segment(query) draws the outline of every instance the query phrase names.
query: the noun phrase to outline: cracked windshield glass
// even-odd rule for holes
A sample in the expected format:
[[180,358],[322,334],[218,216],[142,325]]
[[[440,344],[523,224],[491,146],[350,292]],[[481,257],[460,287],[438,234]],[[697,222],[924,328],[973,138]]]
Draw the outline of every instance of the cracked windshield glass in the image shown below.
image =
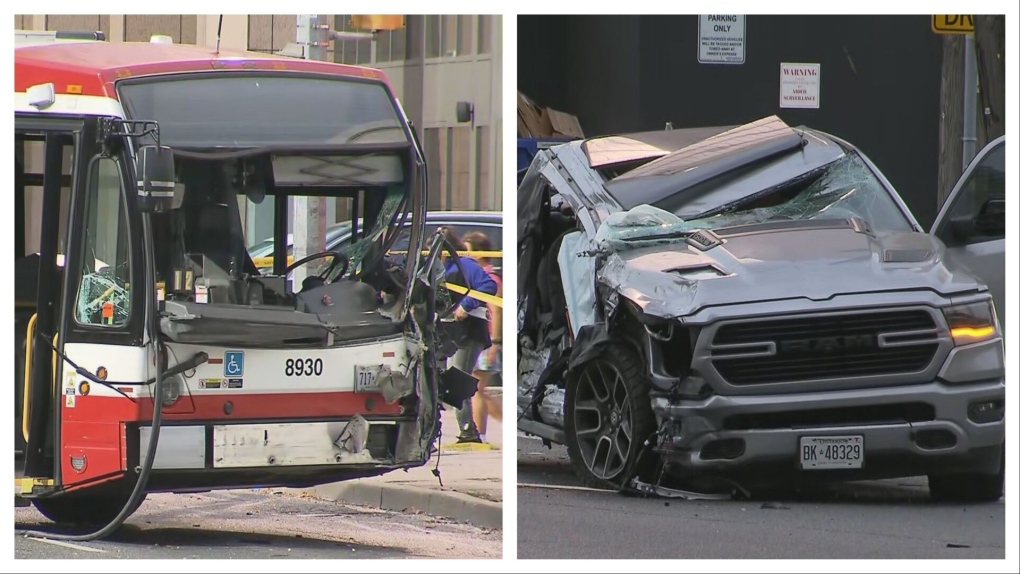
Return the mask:
[[607,218],[596,239],[606,247],[620,247],[619,241],[634,248],[636,244],[676,242],[691,231],[780,221],[861,218],[877,230],[896,231],[910,231],[910,224],[881,183],[858,155],[851,153],[823,166],[764,189],[742,194],[739,199],[702,212],[688,215],[688,197],[697,196],[697,206],[711,205],[715,196],[730,198],[736,189],[748,185],[746,179],[720,185],[710,180],[696,187],[716,186],[700,194],[695,187],[667,196],[651,205],[639,205],[626,212],[617,212]]

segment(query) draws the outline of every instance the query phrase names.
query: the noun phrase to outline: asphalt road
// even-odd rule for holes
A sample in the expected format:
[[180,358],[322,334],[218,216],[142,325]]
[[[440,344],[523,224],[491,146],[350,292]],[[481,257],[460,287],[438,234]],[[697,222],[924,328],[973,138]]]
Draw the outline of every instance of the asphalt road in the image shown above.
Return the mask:
[[518,558],[674,558],[699,559],[756,558],[872,559],[1005,558],[1005,503],[969,505],[931,503],[924,478],[840,484],[814,493],[776,493],[762,500],[690,501],[632,497],[580,488],[567,461],[565,447],[546,448],[536,439],[520,437],[518,441]]
[[[293,492],[239,490],[197,494],[152,494],[121,530],[110,538],[99,542],[76,542],[44,541],[15,534],[15,558],[43,559],[48,558],[143,558],[147,559],[272,558],[500,558],[502,554],[502,531],[477,528],[426,515],[390,512],[303,497]],[[16,528],[47,528],[52,524],[30,507],[16,509]]]

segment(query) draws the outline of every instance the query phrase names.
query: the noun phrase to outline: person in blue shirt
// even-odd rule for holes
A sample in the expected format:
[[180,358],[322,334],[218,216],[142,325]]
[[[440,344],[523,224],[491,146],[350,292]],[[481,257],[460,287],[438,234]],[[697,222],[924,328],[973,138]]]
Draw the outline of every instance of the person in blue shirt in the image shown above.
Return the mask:
[[[451,359],[452,365],[469,374],[473,373],[479,354],[492,345],[490,335],[488,309],[486,304],[469,296],[464,296],[453,313],[457,328],[451,330],[453,340],[458,349]],[[447,283],[463,286],[475,291],[492,295],[497,294],[498,286],[488,272],[473,258],[463,255],[459,257],[460,266],[449,256],[444,263]],[[458,443],[482,443],[479,431],[473,419],[472,400],[464,400],[461,409],[456,409],[459,429]],[[443,228],[443,232],[448,242],[459,252],[466,251],[466,246],[450,228]]]

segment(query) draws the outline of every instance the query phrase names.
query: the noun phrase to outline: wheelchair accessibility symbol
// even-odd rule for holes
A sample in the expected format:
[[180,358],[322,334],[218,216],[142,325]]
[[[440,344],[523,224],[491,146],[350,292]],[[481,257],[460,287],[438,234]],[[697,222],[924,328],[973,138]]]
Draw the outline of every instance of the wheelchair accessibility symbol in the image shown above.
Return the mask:
[[240,377],[243,375],[244,365],[244,355],[242,351],[227,351],[224,356],[224,372],[227,377]]

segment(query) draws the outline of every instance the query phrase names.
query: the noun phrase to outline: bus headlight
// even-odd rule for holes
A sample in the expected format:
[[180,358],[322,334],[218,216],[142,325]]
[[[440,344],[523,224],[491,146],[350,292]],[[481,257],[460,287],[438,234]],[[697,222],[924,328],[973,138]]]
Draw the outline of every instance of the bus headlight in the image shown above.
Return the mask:
[[985,341],[998,336],[997,323],[992,302],[991,300],[949,307],[942,309],[949,326],[951,335],[956,346],[966,345]]
[[183,381],[181,375],[174,375],[164,379],[162,382],[162,402],[164,407],[169,407],[173,405],[179,400]]

